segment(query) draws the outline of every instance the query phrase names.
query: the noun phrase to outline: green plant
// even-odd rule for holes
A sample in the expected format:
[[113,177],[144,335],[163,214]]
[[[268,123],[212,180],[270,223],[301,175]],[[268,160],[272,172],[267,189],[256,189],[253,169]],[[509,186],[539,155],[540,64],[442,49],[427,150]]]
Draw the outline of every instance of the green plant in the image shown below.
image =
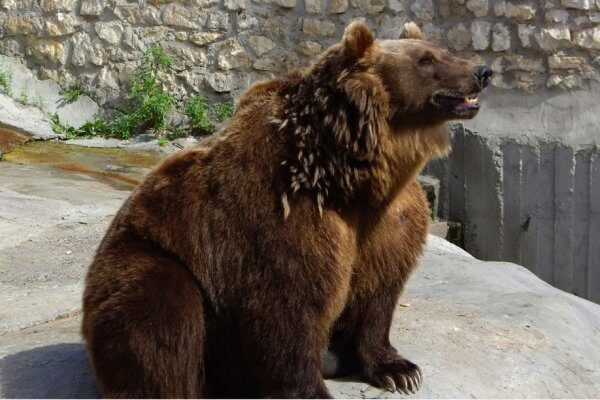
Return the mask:
[[205,98],[202,94],[196,94],[185,103],[184,110],[185,115],[189,117],[192,130],[199,130],[203,133],[210,133],[214,131],[214,127],[208,118],[208,104]]
[[23,90],[20,94],[19,99],[20,102],[25,105],[29,105],[29,99],[28,94],[24,91]]
[[45,112],[45,105],[43,100],[41,96],[37,94],[29,104],[34,106],[41,110],[41,111]]
[[232,100],[228,100],[223,102],[219,103],[214,106],[216,114],[217,119],[219,122],[223,122],[224,120],[228,119],[233,115],[234,109],[234,105]]
[[[124,127],[139,126],[152,129],[156,133],[160,133],[166,129],[167,115],[173,107],[175,103],[173,96],[169,93],[164,91],[165,81],[165,71],[171,67],[172,60],[159,45],[155,45],[147,50],[142,56],[140,62],[137,66],[130,80],[131,84],[128,111],[124,114],[129,114],[130,118],[129,124],[125,124]],[[126,134],[130,136],[132,132],[130,129]]]
[[72,103],[80,97],[84,95],[88,95],[89,93],[79,85],[74,85],[67,88],[64,88],[59,91],[59,94],[67,104]]
[[159,137],[158,140],[158,145],[159,147],[163,147],[167,145],[169,143],[169,139],[165,137]]
[[8,96],[12,96],[12,79],[13,73],[11,69],[7,67],[0,69],[0,87],[4,89],[4,91]]
[[[112,121],[100,119],[86,123],[79,128],[75,128],[62,124],[57,115],[51,116],[55,132],[64,134],[68,137],[107,136],[126,139],[131,137],[135,129],[140,128],[152,129],[158,137],[166,128],[167,116],[175,103],[173,96],[162,89],[165,85],[164,76],[165,70],[171,66],[172,60],[163,50],[160,46],[156,45],[147,50],[142,56],[130,80],[130,86],[126,108],[116,115]],[[80,87],[76,86],[60,92],[66,102],[73,101],[85,92]]]

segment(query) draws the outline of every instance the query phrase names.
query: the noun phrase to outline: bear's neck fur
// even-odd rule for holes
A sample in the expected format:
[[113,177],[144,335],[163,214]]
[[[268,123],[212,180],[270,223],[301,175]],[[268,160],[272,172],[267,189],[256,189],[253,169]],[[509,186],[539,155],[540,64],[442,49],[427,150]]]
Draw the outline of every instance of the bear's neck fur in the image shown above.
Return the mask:
[[375,206],[388,202],[419,172],[427,160],[445,153],[448,147],[448,141],[443,124],[428,127],[420,126],[392,127],[390,121],[392,113],[387,92],[378,77],[369,71],[369,56],[358,61],[350,57],[341,46],[333,46],[307,72],[291,74],[283,83],[280,93],[284,100],[280,113],[273,121],[287,143],[288,155],[282,164],[290,183],[282,198],[285,216],[289,214],[289,199],[298,192],[313,193],[320,213],[325,206],[341,209],[357,201],[368,202]]

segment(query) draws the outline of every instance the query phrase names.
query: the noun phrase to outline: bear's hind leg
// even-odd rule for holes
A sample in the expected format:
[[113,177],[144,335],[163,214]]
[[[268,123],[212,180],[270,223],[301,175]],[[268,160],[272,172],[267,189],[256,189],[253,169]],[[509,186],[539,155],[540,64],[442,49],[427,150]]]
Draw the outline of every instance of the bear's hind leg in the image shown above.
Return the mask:
[[[202,295],[192,275],[178,262],[162,252],[149,249],[129,249],[127,255],[117,258],[116,265],[104,269],[102,265],[93,266],[88,277],[87,289],[84,300],[84,321],[83,330],[99,386],[104,396],[111,398],[177,398],[206,396],[203,370],[205,337],[206,330]],[[101,264],[103,259],[115,261],[115,257],[102,257],[97,263]]]

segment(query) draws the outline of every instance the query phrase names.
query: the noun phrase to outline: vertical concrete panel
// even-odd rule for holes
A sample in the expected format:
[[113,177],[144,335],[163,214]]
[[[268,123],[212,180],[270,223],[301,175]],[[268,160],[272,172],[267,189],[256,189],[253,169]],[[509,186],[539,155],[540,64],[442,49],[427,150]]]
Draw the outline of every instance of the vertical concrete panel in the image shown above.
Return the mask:
[[554,207],[555,201],[555,144],[543,143],[540,146],[540,157],[539,180],[537,190],[537,208],[536,212],[537,230],[537,249],[538,257],[536,270],[539,277],[545,281],[552,284],[554,280],[554,227],[555,211]]
[[438,198],[438,209],[436,218],[448,219],[448,170],[449,160],[447,156],[443,158],[434,160],[428,163],[422,172],[425,174],[437,178],[440,183]]
[[538,238],[537,229],[537,196],[539,180],[539,150],[531,146],[523,146],[521,153],[522,158],[522,180],[521,203],[521,209],[519,225],[520,227],[519,254],[520,264],[537,273],[537,267],[538,249],[537,242]]
[[452,151],[449,158],[448,189],[448,200],[449,204],[448,211],[448,219],[455,221],[464,222],[465,198],[465,131],[461,124],[453,128]]
[[502,229],[504,224],[503,215],[503,190],[502,183],[503,167],[502,169],[503,161],[502,154],[498,145],[490,140],[482,143],[483,158],[482,183],[483,188],[482,199],[482,208],[481,213],[478,217],[479,225],[479,236],[483,237],[482,245],[483,247],[482,251],[488,260],[502,260],[502,250],[503,244]]
[[589,244],[590,188],[590,164],[591,152],[589,149],[580,151],[575,155],[574,209],[574,231],[573,235],[574,241],[573,268],[573,294],[585,297],[587,293],[588,264]]
[[556,216],[554,230],[555,241],[554,252],[555,263],[554,274],[554,283],[558,288],[572,293],[573,287],[573,262],[574,242],[573,238],[574,218],[574,172],[575,168],[574,149],[561,145],[556,145],[555,194],[555,212]]
[[511,142],[503,145],[502,151],[503,155],[503,185],[504,207],[503,236],[503,249],[502,254],[504,260],[512,262],[519,263],[519,240],[520,232],[521,194],[521,145]]
[[600,303],[600,153],[600,149],[596,149],[591,158],[590,167],[590,203],[589,226],[588,272],[587,283],[588,281],[587,294],[587,298],[592,301]]
[[481,259],[488,259],[484,251],[485,247],[485,236],[481,231],[487,227],[482,226],[481,216],[484,209],[483,204],[485,197],[484,177],[482,172],[485,170],[484,149],[484,138],[466,132],[465,137],[465,200],[464,233],[465,249],[474,256]]

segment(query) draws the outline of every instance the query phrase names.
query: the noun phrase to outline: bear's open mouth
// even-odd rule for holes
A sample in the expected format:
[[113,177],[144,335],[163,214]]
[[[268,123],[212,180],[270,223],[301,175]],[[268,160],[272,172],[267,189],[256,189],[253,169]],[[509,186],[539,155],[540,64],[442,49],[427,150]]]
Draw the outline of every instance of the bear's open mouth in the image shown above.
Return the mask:
[[439,107],[445,109],[450,112],[454,114],[462,114],[479,111],[480,106],[478,103],[478,94],[471,95],[465,96],[452,96],[440,94],[436,94],[433,98],[433,102]]

